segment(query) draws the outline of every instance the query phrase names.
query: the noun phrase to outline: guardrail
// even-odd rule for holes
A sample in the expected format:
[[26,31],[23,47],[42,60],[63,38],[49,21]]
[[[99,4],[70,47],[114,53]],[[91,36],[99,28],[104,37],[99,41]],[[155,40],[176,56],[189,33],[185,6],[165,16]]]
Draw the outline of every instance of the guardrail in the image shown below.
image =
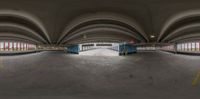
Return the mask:
[[27,54],[39,52],[41,51],[33,50],[31,51],[12,51],[14,52],[8,51],[0,52],[0,56],[5,56],[18,55]]
[[180,54],[191,55],[200,56],[200,52],[198,51],[179,51],[165,50],[160,50],[163,51],[173,53]]

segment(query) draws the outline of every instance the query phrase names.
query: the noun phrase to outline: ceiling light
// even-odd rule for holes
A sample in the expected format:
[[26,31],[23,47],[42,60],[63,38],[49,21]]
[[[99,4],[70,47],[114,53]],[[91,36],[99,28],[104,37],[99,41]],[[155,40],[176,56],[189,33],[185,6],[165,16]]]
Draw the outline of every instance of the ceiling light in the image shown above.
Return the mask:
[[155,36],[153,35],[149,36],[152,38],[155,38]]

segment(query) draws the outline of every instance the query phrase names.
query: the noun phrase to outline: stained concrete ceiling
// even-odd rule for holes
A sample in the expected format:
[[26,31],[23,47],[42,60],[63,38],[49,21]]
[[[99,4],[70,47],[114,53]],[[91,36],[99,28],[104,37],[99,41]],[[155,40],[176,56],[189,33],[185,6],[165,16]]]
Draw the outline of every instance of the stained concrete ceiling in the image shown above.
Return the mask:
[[[1,0],[0,5],[0,39],[5,40],[11,39],[28,41],[39,44],[65,44],[81,42],[100,41],[129,41],[134,40],[138,43],[151,42],[164,42],[162,43],[175,42],[189,40],[199,40],[200,36],[200,5],[199,7],[200,1],[198,0],[103,0],[36,0]],[[155,36],[155,38],[151,38],[151,34]]]

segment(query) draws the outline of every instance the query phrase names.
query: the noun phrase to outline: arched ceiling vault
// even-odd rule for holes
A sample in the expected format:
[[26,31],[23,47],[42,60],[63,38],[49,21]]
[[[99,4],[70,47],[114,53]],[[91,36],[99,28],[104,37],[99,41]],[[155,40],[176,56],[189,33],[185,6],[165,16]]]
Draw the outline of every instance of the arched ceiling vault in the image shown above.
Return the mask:
[[[200,41],[200,37],[192,37],[190,38],[180,39],[177,41],[171,43],[178,43],[189,42],[193,42]],[[169,41],[169,43],[170,43],[170,42]]]
[[[58,44],[64,42],[66,41],[64,40],[68,40],[74,37],[72,35],[77,36],[77,34],[81,35],[88,32],[93,31],[95,34],[95,30],[99,30],[101,28],[102,30],[109,29],[115,29],[116,32],[118,32],[122,33],[122,36],[125,32],[126,34],[128,33],[133,37],[137,39],[139,39],[144,42],[148,42],[148,38],[140,26],[135,21],[129,20],[127,19],[131,19],[124,16],[123,17],[119,15],[107,13],[99,13],[95,15],[92,15],[82,16],[74,20],[71,24],[66,27],[62,33],[62,34],[59,39]],[[123,28],[123,32],[122,29],[118,29],[120,28],[118,27]],[[97,26],[98,24],[98,28]],[[116,31],[117,30],[119,31]]]
[[180,34],[184,35],[185,33],[190,34],[194,32],[192,31],[200,31],[200,24],[197,20],[198,23],[194,22],[196,23],[192,23],[185,26],[183,26],[175,30],[167,35],[162,41],[167,41],[167,40],[172,38],[173,37],[177,35],[182,35]]
[[19,34],[21,34],[25,36],[29,36],[36,39],[37,40],[42,42],[43,43],[47,43],[45,39],[37,33],[34,31],[24,26],[18,24],[12,23],[0,23],[0,29],[1,33],[2,33],[6,34],[3,32],[12,32],[13,36]]
[[[86,35],[92,34],[95,36],[101,36],[101,35],[97,35],[98,34],[96,33],[101,32],[102,35],[105,34],[105,32],[107,36],[112,37],[116,35],[118,34],[116,33],[123,35],[121,36],[126,35],[132,37],[133,39],[137,41],[141,41],[145,42],[145,40],[138,34],[132,31],[122,27],[116,25],[102,24],[94,24],[96,25],[87,26],[82,29],[81,29],[76,32],[72,34],[67,36],[65,40],[62,42],[66,42],[77,37],[85,35],[88,36]],[[108,35],[112,33],[114,35]],[[95,35],[93,34],[97,34]]]
[[195,33],[197,34],[190,34],[178,37],[171,40],[168,42],[176,42],[185,40],[189,40],[193,39],[194,40],[198,38],[200,38],[200,33]]
[[[0,4],[0,35],[5,35],[6,32],[10,34],[5,38],[10,38],[14,39],[14,37],[19,38],[18,35],[21,35],[21,38],[25,37],[27,41],[32,39],[38,43],[47,44],[66,44],[72,42],[91,41],[95,41],[95,36],[98,35],[98,37],[96,37],[97,41],[101,41],[100,38],[107,40],[106,37],[114,41],[119,41],[121,32],[121,39],[126,40],[131,38],[136,40],[138,44],[139,43],[146,43],[144,42],[153,43],[165,43],[173,41],[182,41],[182,39],[186,40],[186,39],[190,40],[193,38],[197,39],[199,36],[195,35],[200,33],[199,29],[200,17],[200,0],[102,0],[55,0],[50,1],[44,0],[40,1],[34,0],[18,0],[17,2],[12,0],[3,0]],[[84,40],[80,38],[85,34],[90,38]],[[109,32],[107,35],[103,32]],[[190,35],[194,35],[191,39]],[[103,33],[101,38],[100,33]],[[96,34],[94,35],[94,31]]]
[[[128,42],[132,41],[136,42],[131,36],[127,35],[123,35],[120,33],[115,33],[119,31],[109,30],[111,31],[107,30],[106,29],[106,33],[102,33],[102,31],[95,31],[98,33],[93,34],[93,32],[88,33],[86,38],[82,37],[84,36],[79,36],[73,39],[71,39],[63,43],[63,44],[67,44],[72,42],[73,40],[73,42],[80,41],[87,41],[93,39],[94,42],[95,39],[93,38],[109,38],[111,39],[103,39],[100,41],[109,42],[113,39],[111,38],[115,39],[117,39],[121,42]],[[108,31],[109,33],[109,34],[107,33]],[[96,40],[98,41],[100,39]]]
[[81,40],[83,39],[81,39],[68,42],[68,44],[78,44],[82,43],[95,42],[113,42],[120,43],[127,40],[128,39],[121,37],[123,38],[113,37],[93,37],[93,38]]
[[193,33],[198,33],[198,30],[200,33],[200,29],[198,29],[200,26],[200,12],[199,12],[200,10],[189,10],[191,11],[187,11],[176,15],[169,19],[165,24],[160,33],[158,40],[158,42],[169,42],[171,38],[176,40],[180,39],[181,41],[181,37],[185,37],[182,39],[188,39],[186,38],[187,36],[189,40],[190,35],[193,35]]
[[[25,36],[39,41],[43,43],[50,43],[50,39],[47,32],[44,27],[38,19],[33,16],[30,15],[24,12],[15,11],[9,10],[0,10],[0,32],[4,34],[8,32],[12,32],[12,36],[11,34],[10,36],[12,39],[16,36],[17,39],[18,37],[17,38],[18,33],[19,33],[23,34],[24,38]],[[7,36],[8,39],[10,37],[8,36]]]
[[37,44],[44,44],[34,39],[23,35],[17,34],[13,35],[13,33],[5,33],[5,31],[3,35],[3,33],[0,33],[0,40],[6,40],[11,41],[9,40],[16,41],[28,42],[32,43]]

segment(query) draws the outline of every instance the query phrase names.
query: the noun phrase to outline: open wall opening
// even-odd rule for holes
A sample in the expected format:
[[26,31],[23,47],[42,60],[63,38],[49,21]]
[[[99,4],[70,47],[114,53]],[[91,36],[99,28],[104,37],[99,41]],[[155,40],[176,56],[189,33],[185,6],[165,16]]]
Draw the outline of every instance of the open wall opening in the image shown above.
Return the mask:
[[111,56],[128,55],[134,53],[136,53],[137,49],[136,51],[136,46],[132,45],[134,44],[122,43],[118,43],[102,42],[94,42],[96,43],[92,42],[94,43],[85,43],[72,45],[68,45],[66,48],[67,52],[69,53],[81,55],[92,56]]
[[119,44],[117,43],[108,43],[104,42],[102,43],[90,43],[80,44],[79,46],[80,50],[79,55],[94,56],[119,56]]
[[21,53],[35,51],[36,49],[36,45],[34,44],[24,42],[14,41],[10,41],[6,40],[8,41],[0,41],[0,54],[8,54],[17,53]]

